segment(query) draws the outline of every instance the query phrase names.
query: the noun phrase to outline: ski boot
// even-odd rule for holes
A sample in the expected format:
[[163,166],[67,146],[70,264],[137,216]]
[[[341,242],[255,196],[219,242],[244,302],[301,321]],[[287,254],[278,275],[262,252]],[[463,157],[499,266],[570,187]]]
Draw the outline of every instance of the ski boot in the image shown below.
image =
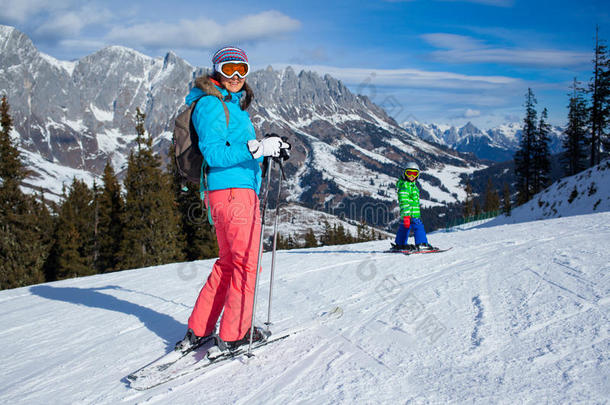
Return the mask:
[[[247,332],[243,338],[236,341],[230,341],[224,342],[228,350],[233,351],[244,345],[248,345],[250,342],[250,328]],[[265,332],[262,328],[254,327],[252,342],[264,341],[269,337],[270,333]]]
[[391,244],[390,252],[401,252],[405,250],[408,250],[410,245],[400,245],[392,243]]
[[420,251],[431,251],[438,250],[438,248],[434,247],[431,245],[427,243],[416,244],[416,249]]
[[206,341],[210,338],[210,335],[202,337],[196,336],[193,330],[189,328],[186,333],[185,337],[180,341],[177,342],[174,349],[175,351],[179,351],[185,354],[195,349],[200,346]]
[[399,245],[397,245],[393,243],[391,243],[390,253],[391,252],[401,252],[415,250],[416,248],[416,246],[411,244]]

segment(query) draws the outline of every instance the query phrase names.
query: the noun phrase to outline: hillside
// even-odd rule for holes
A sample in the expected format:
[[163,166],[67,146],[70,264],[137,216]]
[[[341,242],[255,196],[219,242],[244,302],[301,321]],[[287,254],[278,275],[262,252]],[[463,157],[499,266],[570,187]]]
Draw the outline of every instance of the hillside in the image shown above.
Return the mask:
[[[211,268],[213,260],[168,265],[56,282],[0,292],[1,312],[0,352],[4,363],[0,373],[0,402],[9,404],[62,403],[158,403],[189,404],[205,402],[223,404],[267,403],[272,404],[301,403],[603,403],[609,398],[610,288],[608,279],[610,212],[430,235],[431,243],[454,249],[443,254],[415,256],[381,253],[390,244],[386,241],[278,252],[272,319],[274,332],[298,330],[293,336],[262,351],[250,360],[240,359],[202,374],[194,374],[141,393],[127,387],[125,375],[169,350],[185,331],[187,318],[199,290]],[[265,255],[258,311],[259,323],[266,316],[270,255]]]
[[610,211],[610,160],[606,160],[600,164],[573,176],[563,178],[553,183],[527,203],[515,208],[510,216],[502,215],[490,222],[487,226],[493,226],[568,216],[581,215],[596,212]]

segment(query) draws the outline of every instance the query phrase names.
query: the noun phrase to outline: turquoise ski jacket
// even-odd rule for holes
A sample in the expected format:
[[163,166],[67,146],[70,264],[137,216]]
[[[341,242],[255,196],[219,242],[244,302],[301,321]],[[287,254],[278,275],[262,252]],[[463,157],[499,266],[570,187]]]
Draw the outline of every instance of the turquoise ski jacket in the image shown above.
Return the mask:
[[[207,176],[207,191],[234,188],[247,188],[252,189],[258,194],[261,183],[261,171],[259,163],[262,159],[254,160],[247,146],[247,141],[256,138],[255,131],[247,111],[242,110],[240,101],[244,95],[244,90],[237,93],[231,93],[215,83],[208,77],[201,77],[196,80],[195,85],[185,99],[187,106],[199,99],[192,115],[193,125],[197,132],[199,139],[198,145],[209,168]],[[229,113],[229,121],[228,128],[224,108],[221,99],[225,100]],[[205,190],[203,183],[201,189]]]

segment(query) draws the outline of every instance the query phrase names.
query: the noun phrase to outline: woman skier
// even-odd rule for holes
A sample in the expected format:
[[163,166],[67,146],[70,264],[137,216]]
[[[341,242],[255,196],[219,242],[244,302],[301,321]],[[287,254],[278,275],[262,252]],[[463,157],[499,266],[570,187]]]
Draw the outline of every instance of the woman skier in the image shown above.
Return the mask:
[[[206,177],[207,186],[202,176],[201,195],[212,215],[219,247],[219,255],[205,284],[201,290],[188,321],[188,329],[184,338],[176,344],[176,350],[187,351],[200,344],[215,332],[217,321],[223,311],[218,331],[219,338],[231,349],[249,341],[261,226],[258,194],[261,182],[261,170],[259,164],[265,157],[279,157],[282,149],[289,149],[290,145],[277,136],[266,137],[261,140],[256,140],[254,127],[246,110],[253,99],[253,92],[246,82],[250,69],[246,53],[241,49],[234,47],[223,47],[212,56],[213,74],[196,78],[194,87],[186,97],[186,104],[197,102],[192,114],[192,122],[199,138],[199,146],[209,170]],[[259,328],[254,328],[253,342],[265,338]]]

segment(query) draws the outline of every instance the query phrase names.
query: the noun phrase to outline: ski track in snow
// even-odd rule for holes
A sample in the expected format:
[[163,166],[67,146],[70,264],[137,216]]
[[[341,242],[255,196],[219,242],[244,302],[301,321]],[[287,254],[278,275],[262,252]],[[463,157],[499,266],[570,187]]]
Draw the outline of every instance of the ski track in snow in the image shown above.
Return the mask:
[[[168,265],[62,281],[0,292],[0,343],[3,367],[0,371],[0,403],[188,404],[205,402],[222,404],[349,403],[564,403],[568,402],[605,403],[610,397],[609,371],[610,335],[610,253],[606,250],[610,235],[610,213],[596,214],[428,235],[432,244],[453,249],[445,253],[409,256],[383,253],[389,241],[278,252],[273,300],[272,329],[276,335],[296,330],[289,338],[258,350],[252,359],[239,358],[145,391],[130,390],[124,376],[168,351],[184,333],[192,305],[213,264],[213,260]],[[259,325],[266,321],[270,255],[265,253],[257,313]]]

